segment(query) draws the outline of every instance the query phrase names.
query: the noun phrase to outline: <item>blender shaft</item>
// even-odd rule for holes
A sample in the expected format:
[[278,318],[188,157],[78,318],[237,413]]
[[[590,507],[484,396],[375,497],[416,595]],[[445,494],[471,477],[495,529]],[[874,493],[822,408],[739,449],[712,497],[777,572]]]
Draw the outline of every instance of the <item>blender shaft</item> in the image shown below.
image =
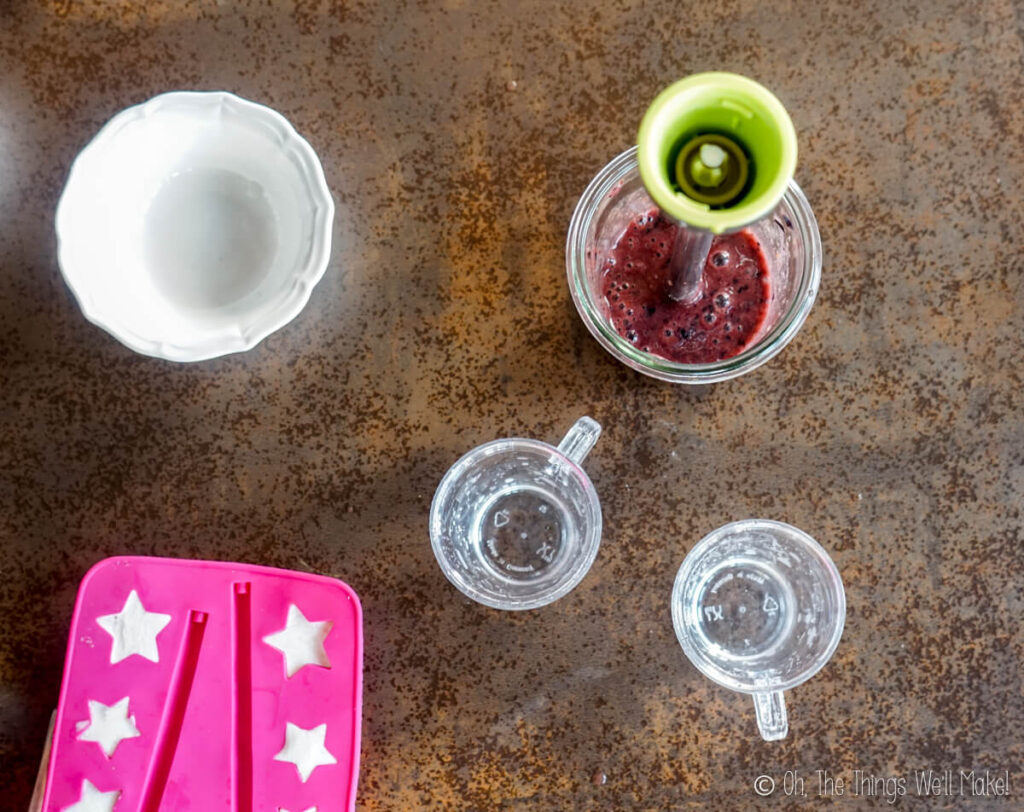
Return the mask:
[[713,234],[703,229],[693,229],[680,222],[673,248],[670,268],[672,281],[669,295],[675,301],[687,303],[695,301],[700,297],[703,273],[712,244]]

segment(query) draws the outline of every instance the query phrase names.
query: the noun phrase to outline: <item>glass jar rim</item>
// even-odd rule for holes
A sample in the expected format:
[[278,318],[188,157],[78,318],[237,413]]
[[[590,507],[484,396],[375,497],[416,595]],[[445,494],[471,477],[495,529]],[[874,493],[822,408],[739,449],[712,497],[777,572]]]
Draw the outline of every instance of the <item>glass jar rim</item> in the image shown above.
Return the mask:
[[641,373],[666,381],[687,384],[707,384],[731,379],[761,366],[780,352],[801,328],[816,298],[822,268],[822,248],[816,219],[804,194],[796,182],[791,180],[783,197],[793,214],[793,220],[804,246],[804,261],[798,289],[791,305],[770,332],[755,344],[734,357],[703,364],[682,364],[639,350],[617,333],[607,322],[587,283],[586,252],[587,233],[601,201],[613,192],[616,186],[632,172],[639,172],[634,145],[614,158],[593,178],[581,197],[570,221],[566,245],[566,263],[569,286],[574,303],[587,328],[598,342],[616,358]]

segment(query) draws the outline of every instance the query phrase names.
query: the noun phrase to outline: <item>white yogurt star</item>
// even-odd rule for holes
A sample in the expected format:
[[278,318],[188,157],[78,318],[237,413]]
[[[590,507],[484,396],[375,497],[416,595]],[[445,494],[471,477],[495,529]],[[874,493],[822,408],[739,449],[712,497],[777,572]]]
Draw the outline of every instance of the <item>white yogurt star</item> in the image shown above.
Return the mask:
[[112,636],[113,642],[111,652],[111,664],[117,663],[131,655],[137,654],[153,662],[159,662],[159,656],[156,638],[159,633],[171,620],[171,615],[148,612],[144,609],[136,591],[132,589],[121,612],[97,618],[98,624]]
[[286,742],[281,751],[275,756],[273,760],[295,764],[302,782],[306,782],[316,767],[320,766],[336,764],[338,760],[325,748],[326,723],[309,730],[303,729],[287,721],[286,726]]
[[64,808],[62,812],[111,812],[121,793],[119,789],[101,793],[87,778],[82,784],[79,802]]
[[108,758],[112,757],[119,743],[124,739],[138,737],[140,733],[135,724],[135,716],[128,717],[129,697],[126,696],[114,704],[109,706],[95,700],[88,700],[90,719],[78,722],[75,728],[79,731],[78,740],[96,742]]
[[280,651],[285,657],[286,674],[289,679],[305,665],[313,665],[329,668],[330,662],[324,648],[324,641],[333,626],[331,621],[309,622],[296,605],[289,606],[285,629],[263,637],[264,642]]

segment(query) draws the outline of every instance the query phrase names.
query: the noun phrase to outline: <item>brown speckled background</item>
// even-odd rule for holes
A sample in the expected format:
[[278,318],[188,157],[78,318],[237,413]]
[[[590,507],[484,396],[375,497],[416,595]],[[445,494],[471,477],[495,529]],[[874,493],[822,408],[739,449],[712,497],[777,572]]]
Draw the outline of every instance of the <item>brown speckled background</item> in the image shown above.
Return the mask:
[[[917,768],[1010,770],[1010,799],[900,799],[900,808],[1024,809],[1024,516],[1024,192],[1024,7],[1019,0],[584,2],[462,0],[142,3],[0,0],[0,806],[26,807],[59,679],[77,580],[100,557],[127,553],[231,559],[333,574],[355,587],[365,607],[365,702],[360,810],[643,810],[795,808],[794,799],[755,797],[753,778],[798,770],[808,783],[800,808],[820,809],[814,770],[907,777]],[[826,257],[821,294],[803,330],[778,359],[745,378],[694,391],[630,373],[597,346],[573,311],[564,277],[564,235],[575,202],[594,172],[630,143],[644,106],[669,80],[703,69],[737,70],[765,82],[787,105],[801,138],[799,178],[819,219]],[[226,89],[281,110],[319,151],[338,207],[333,258],[306,311],[247,354],[184,367],[135,355],[83,319],[56,266],[53,211],[72,158],[114,112],[168,89]],[[758,740],[751,700],[708,683],[689,665],[675,641],[667,605],[674,573],[689,548],[715,526],[750,515],[782,519],[806,529],[834,554],[848,590],[848,624],[835,658],[817,677],[788,694],[792,732],[783,744]],[[551,607],[522,615],[491,611],[461,598],[434,564],[426,529],[430,496],[448,465],[476,443],[517,434],[554,441],[583,413],[606,427],[587,467],[603,500],[606,528],[598,560],[581,587]],[[878,799],[844,796],[844,807],[887,806]]]

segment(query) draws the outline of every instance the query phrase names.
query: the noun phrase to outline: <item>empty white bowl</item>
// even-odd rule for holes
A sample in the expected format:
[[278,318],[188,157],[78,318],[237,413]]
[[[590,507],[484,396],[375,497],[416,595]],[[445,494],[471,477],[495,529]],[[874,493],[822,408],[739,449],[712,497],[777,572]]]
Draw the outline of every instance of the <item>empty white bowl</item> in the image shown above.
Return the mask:
[[249,349],[300,313],[329,261],[334,207],[320,163],[311,147],[278,112],[225,92],[172,92],[123,111],[106,124],[75,160],[56,211],[59,266],[87,318],[138,352],[175,361],[196,361]]

